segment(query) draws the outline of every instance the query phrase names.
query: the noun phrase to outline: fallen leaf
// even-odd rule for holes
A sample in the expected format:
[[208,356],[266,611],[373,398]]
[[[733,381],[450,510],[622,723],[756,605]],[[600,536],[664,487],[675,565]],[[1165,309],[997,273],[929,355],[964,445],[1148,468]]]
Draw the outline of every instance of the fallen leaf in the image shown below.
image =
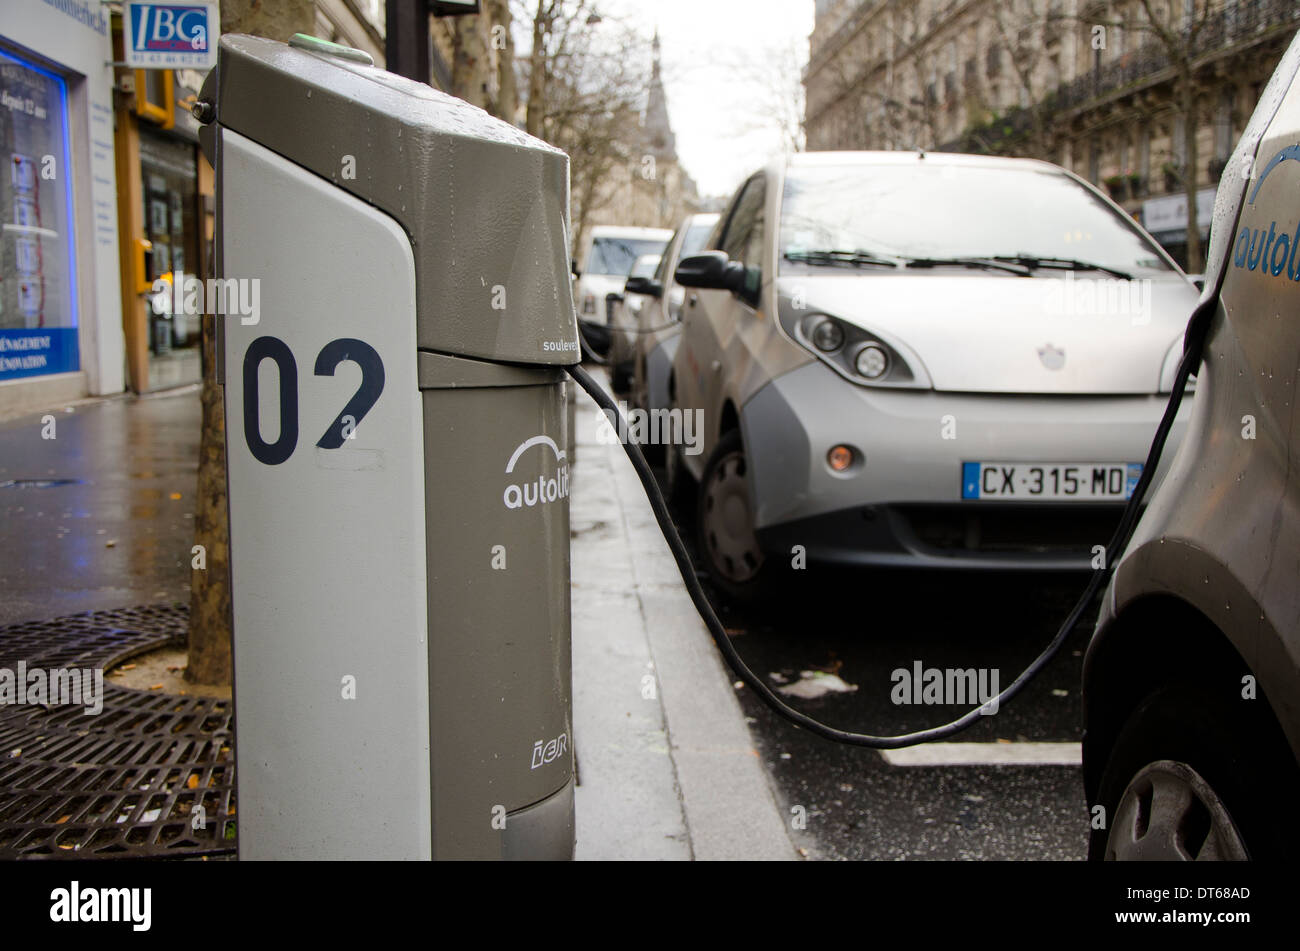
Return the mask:
[[179,500],[182,498],[182,494],[178,492],[172,492],[169,497],[172,500]]
[[69,821],[70,817],[70,813],[66,815],[64,815],[57,820],[55,824],[63,824]]
[[845,683],[838,675],[814,670],[814,671],[800,671],[800,680],[788,685],[777,687],[778,692],[784,695],[797,697],[801,699],[815,699],[830,693],[850,693],[858,691],[858,685]]
[[116,540],[111,540],[106,541],[105,546],[107,548],[113,548],[117,545]]
[[126,671],[131,670],[136,668],[137,664],[131,663],[133,664],[127,664],[120,667],[118,671]]
[[197,788],[199,784],[199,778],[197,773],[191,773],[187,781],[187,787],[192,790]]
[[152,685],[147,689],[154,690],[158,690],[163,688],[164,684],[160,683]]

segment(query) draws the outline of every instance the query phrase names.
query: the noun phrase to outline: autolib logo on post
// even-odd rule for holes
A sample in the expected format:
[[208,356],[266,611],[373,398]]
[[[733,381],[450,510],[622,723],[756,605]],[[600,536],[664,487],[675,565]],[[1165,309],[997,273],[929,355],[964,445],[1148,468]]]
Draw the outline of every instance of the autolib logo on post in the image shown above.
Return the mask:
[[[1277,220],[1272,220],[1267,228],[1242,226],[1236,239],[1233,254],[1233,266],[1278,277],[1285,273],[1287,280],[1300,281],[1300,266],[1296,262],[1297,247],[1300,243],[1300,222],[1285,224],[1279,229]],[[1253,206],[1265,181],[1275,168],[1288,160],[1300,161],[1300,145],[1292,145],[1280,150],[1269,160],[1248,197],[1247,204]]]
[[539,446],[544,448],[536,454],[542,463],[540,474],[533,480],[509,483],[504,490],[503,499],[505,506],[512,509],[541,505],[567,498],[569,494],[569,471],[565,451],[560,450],[552,439],[544,435],[538,435],[525,440],[513,452],[505,469],[507,475],[512,474],[520,460],[529,450]]

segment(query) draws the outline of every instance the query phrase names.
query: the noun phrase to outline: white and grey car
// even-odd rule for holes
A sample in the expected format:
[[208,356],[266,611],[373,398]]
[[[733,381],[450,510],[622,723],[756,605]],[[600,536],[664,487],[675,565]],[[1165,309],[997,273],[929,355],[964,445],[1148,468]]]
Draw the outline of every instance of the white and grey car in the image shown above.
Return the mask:
[[599,225],[591,227],[575,252],[573,296],[580,320],[604,324],[606,315],[606,296],[610,293],[620,293],[637,259],[646,254],[661,254],[672,232],[664,229],[624,226]]
[[629,386],[633,370],[635,347],[642,312],[653,299],[651,280],[663,259],[658,252],[638,256],[620,292],[607,295],[607,316],[610,339],[608,357],[611,373],[611,384],[616,392],[625,392]]
[[649,411],[667,409],[669,405],[668,383],[681,332],[680,315],[687,290],[674,280],[677,261],[703,250],[720,217],[717,213],[698,213],[685,217],[671,239],[651,280],[628,285],[642,287],[651,298],[640,310],[635,345],[632,402],[638,408]]
[[[708,251],[680,261],[675,280],[688,288],[671,383],[675,407],[703,412],[703,453],[670,452],[668,465],[699,480],[700,551],[718,587],[739,597],[759,589],[767,576],[805,560],[859,565],[967,568],[1067,569],[1089,567],[1095,546],[1104,546],[1136,482],[1176,369],[1185,321],[1198,296],[1193,285],[1149,235],[1099,190],[1062,168],[1040,161],[915,152],[805,153],[774,162],[747,180],[734,197]],[[1180,418],[1171,442],[1175,446],[1185,426]]]

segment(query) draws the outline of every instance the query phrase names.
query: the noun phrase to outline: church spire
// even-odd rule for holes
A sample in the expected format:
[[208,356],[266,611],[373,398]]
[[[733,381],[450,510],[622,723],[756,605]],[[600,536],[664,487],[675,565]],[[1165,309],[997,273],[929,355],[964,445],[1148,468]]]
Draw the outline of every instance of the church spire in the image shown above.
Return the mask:
[[658,159],[676,161],[675,138],[670,125],[666,100],[661,74],[661,51],[658,31],[656,27],[652,45],[652,70],[644,126],[649,149]]

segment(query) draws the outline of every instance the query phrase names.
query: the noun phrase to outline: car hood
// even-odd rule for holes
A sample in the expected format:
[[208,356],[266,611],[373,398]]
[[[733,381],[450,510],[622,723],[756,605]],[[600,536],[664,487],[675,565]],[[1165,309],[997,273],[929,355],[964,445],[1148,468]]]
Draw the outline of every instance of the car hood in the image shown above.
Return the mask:
[[781,278],[778,288],[784,309],[801,298],[803,313],[823,312],[862,327],[898,349],[906,360],[917,360],[937,391],[1063,394],[1125,394],[1158,392],[1167,355],[1182,333],[1199,296],[1195,287],[1175,273],[1125,282],[1096,272],[1039,272],[1035,277],[977,273],[825,275]]

